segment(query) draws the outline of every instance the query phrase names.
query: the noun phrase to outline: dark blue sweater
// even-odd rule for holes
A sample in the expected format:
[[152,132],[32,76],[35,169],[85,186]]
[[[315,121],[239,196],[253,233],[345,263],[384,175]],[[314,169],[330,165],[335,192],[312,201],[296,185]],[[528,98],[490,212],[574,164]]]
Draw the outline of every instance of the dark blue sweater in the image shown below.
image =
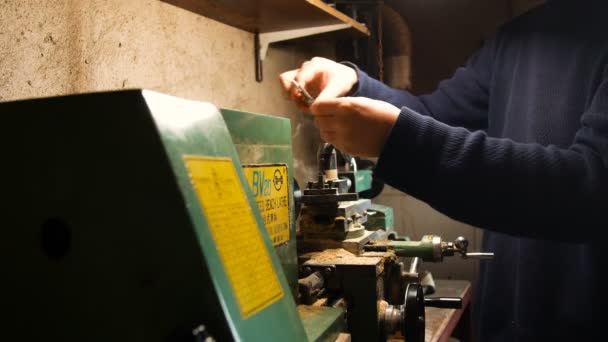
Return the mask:
[[403,108],[377,163],[376,175],[387,183],[424,201],[441,212],[457,220],[484,228],[484,250],[496,252],[496,261],[482,264],[479,291],[476,295],[476,321],[480,341],[533,341],[579,339],[597,316],[600,273],[604,264],[601,247],[608,210],[608,21],[608,0],[561,1],[557,0],[533,10],[503,26],[451,79],[442,82],[433,94],[418,96],[390,88],[359,71],[359,86],[354,96],[364,96],[387,101]]

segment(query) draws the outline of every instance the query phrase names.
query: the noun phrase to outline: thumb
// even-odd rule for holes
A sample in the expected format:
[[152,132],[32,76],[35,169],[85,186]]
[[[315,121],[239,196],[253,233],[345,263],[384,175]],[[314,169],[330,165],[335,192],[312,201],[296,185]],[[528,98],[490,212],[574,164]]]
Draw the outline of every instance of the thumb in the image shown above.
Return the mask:
[[294,70],[285,71],[279,75],[279,79],[284,88],[288,88],[287,89],[291,87],[291,81],[296,75],[298,71],[298,69],[294,69]]

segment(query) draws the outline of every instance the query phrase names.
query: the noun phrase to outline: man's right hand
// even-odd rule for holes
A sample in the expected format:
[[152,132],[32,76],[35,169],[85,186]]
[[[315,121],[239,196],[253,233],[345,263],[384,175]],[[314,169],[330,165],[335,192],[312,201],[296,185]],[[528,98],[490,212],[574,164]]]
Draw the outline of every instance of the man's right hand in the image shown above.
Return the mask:
[[282,87],[301,110],[310,111],[302,96],[290,81],[294,80],[297,82],[313,96],[319,99],[328,99],[340,97],[348,94],[358,81],[358,77],[356,71],[350,67],[322,57],[315,57],[308,61],[304,62],[300,68],[284,72],[279,76]]

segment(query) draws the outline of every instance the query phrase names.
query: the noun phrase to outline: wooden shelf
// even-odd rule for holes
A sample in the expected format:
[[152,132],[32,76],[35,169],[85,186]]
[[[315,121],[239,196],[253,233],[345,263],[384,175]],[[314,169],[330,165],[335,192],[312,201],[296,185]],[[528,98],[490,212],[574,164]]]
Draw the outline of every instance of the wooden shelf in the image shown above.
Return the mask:
[[363,24],[356,21],[320,0],[161,0],[163,1],[226,24],[251,32],[255,34],[255,55],[256,81],[261,82],[263,78],[263,70],[262,65],[270,44],[282,41],[329,32],[341,32],[348,31],[355,36],[370,37],[370,30]]
[[348,24],[358,35],[369,36],[370,32],[366,26],[356,21],[320,0],[161,0],[163,1],[215,20],[254,33],[263,33],[342,24]]

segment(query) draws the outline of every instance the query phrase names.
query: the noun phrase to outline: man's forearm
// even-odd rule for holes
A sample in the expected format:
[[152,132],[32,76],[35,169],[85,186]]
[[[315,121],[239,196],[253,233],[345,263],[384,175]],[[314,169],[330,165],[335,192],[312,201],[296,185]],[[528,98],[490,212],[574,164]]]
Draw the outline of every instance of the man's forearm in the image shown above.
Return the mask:
[[[608,139],[592,133],[590,127],[582,128],[572,146],[562,149],[552,146],[517,143],[508,139],[489,138],[484,132],[471,132],[462,128],[451,127],[404,108],[383,150],[376,169],[376,175],[391,185],[420,199],[452,218],[480,227],[512,234],[561,240],[586,239],[597,224],[597,220],[608,210],[608,202],[604,198],[608,189],[608,171],[602,156],[608,152],[600,150],[607,147]],[[608,121],[604,116],[594,118],[588,115],[588,120]],[[579,236],[572,236],[572,229],[575,225],[579,231]]]

